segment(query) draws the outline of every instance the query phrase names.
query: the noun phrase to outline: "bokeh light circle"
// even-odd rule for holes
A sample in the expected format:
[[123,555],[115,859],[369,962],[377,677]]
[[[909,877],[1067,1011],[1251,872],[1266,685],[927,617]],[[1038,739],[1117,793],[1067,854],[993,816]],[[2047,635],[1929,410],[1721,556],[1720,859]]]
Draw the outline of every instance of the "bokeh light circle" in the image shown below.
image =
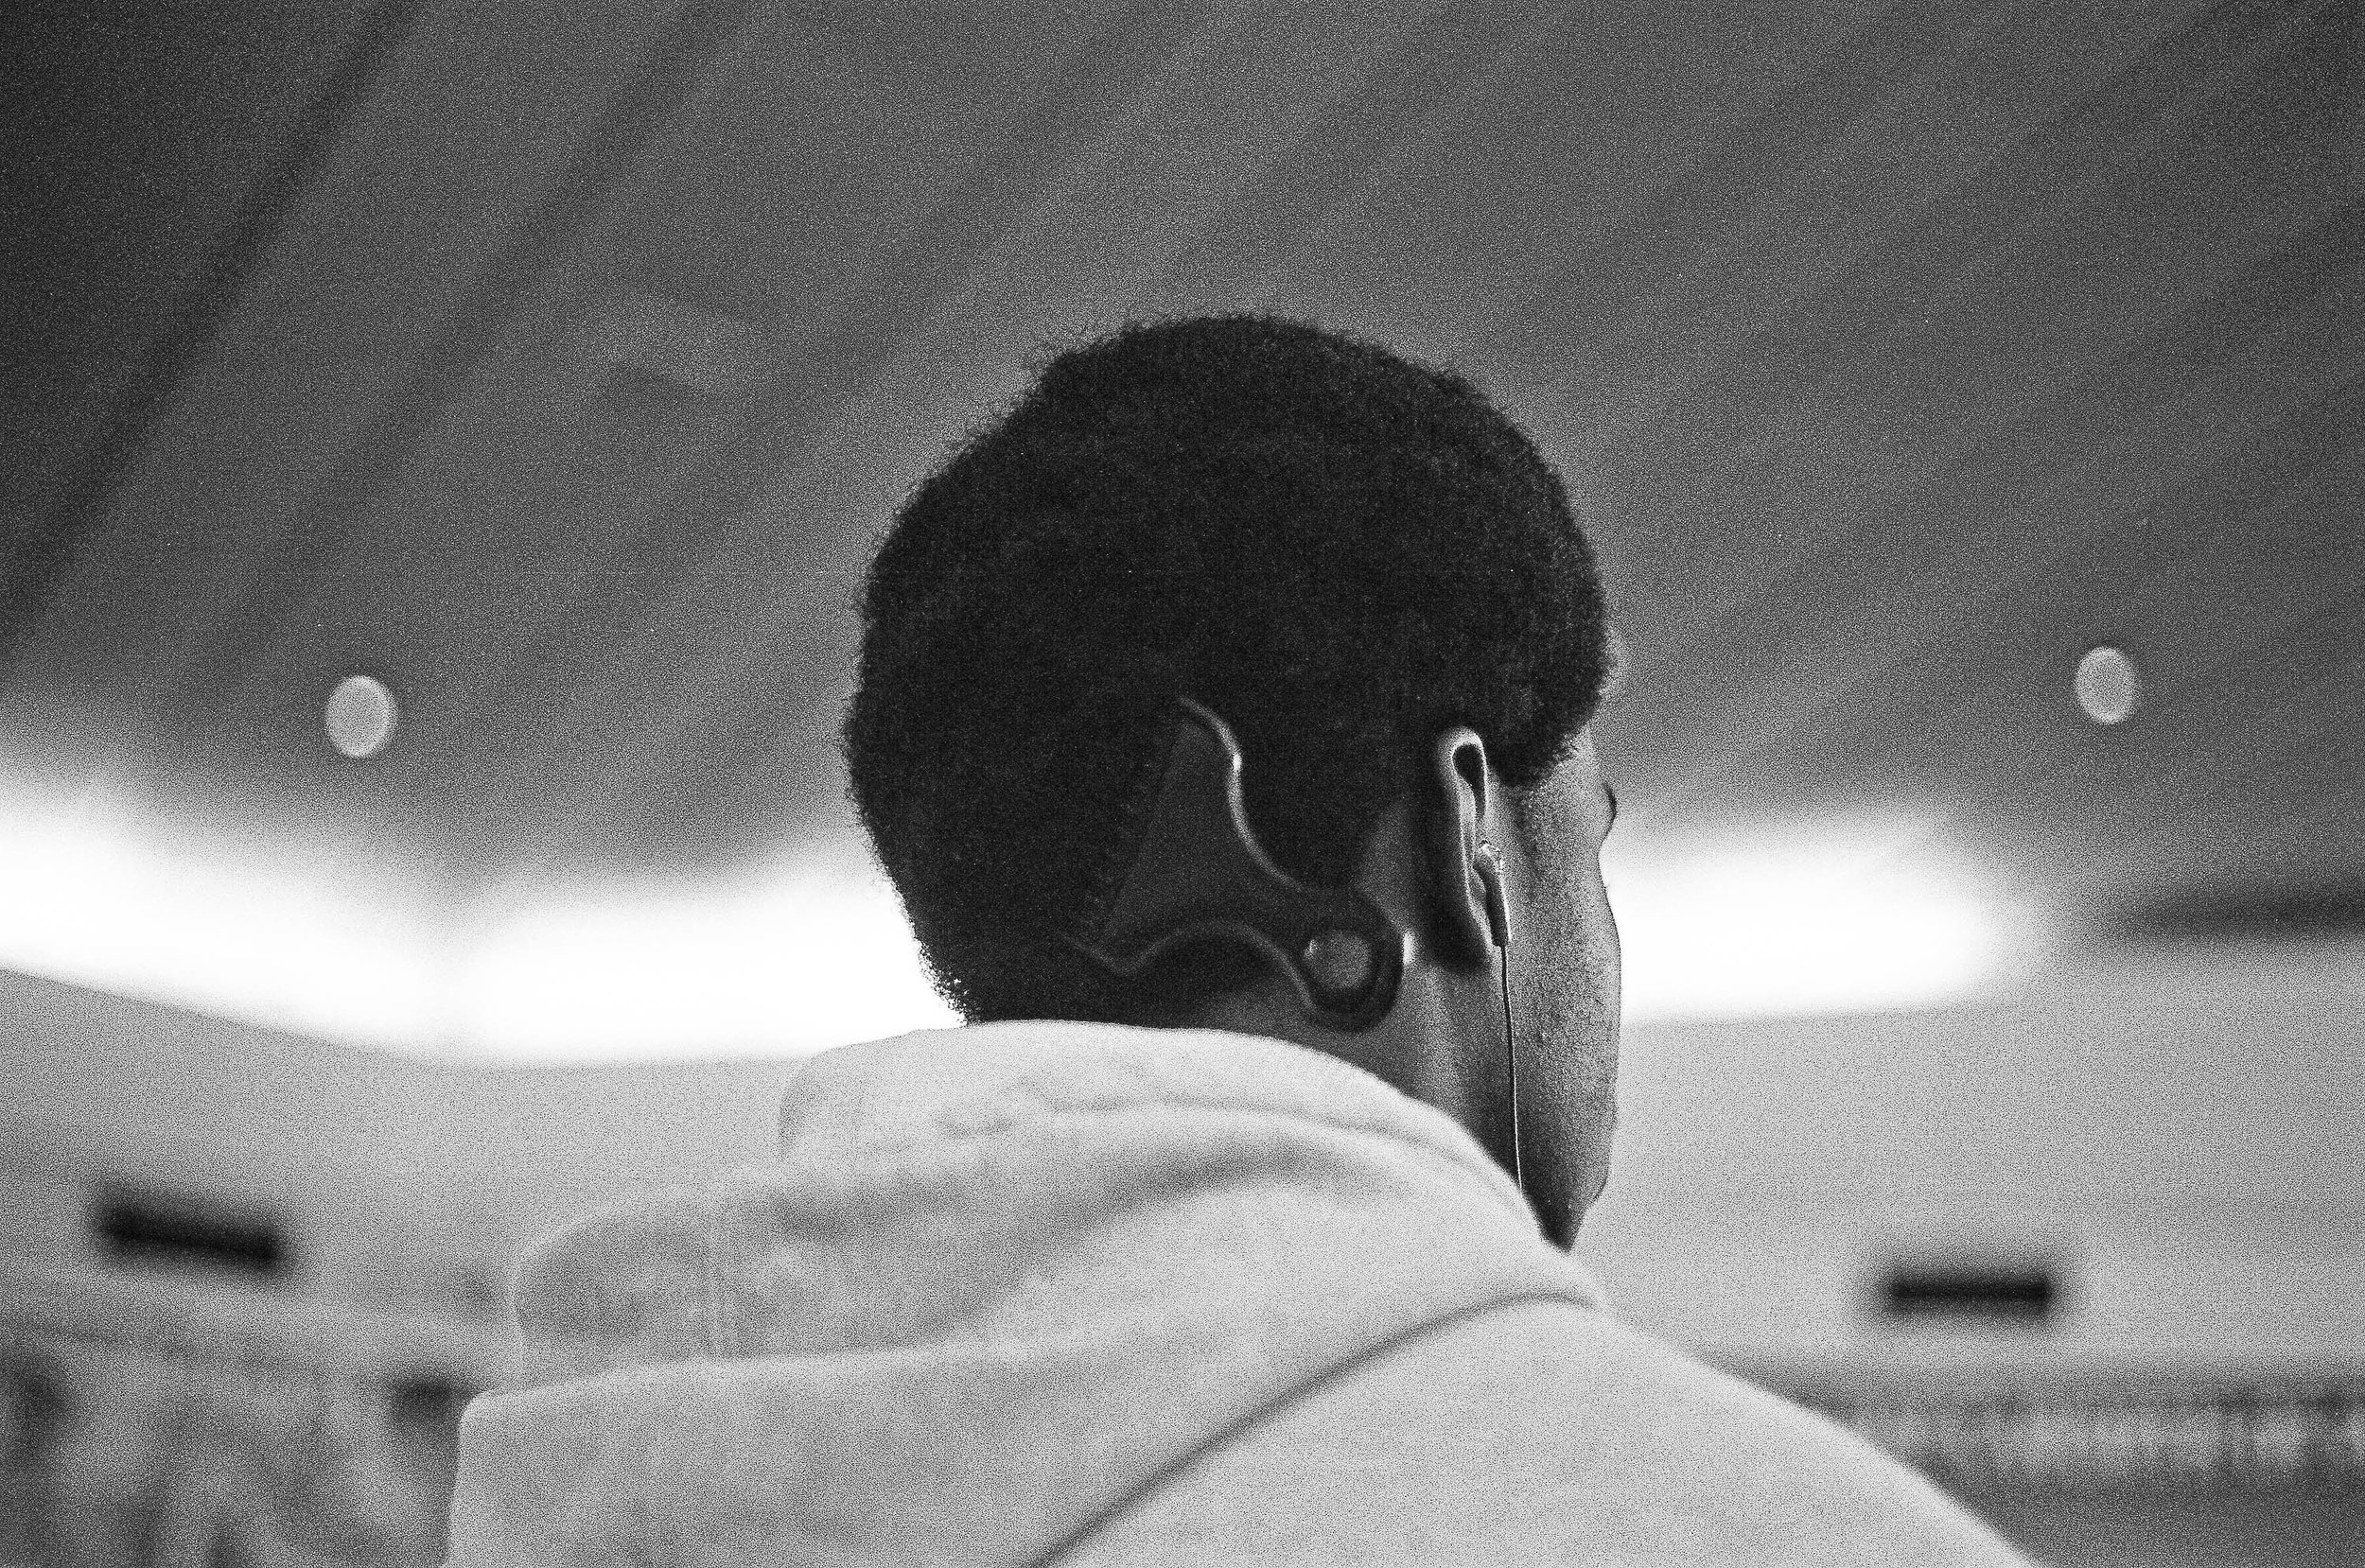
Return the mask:
[[375,756],[385,748],[395,727],[398,712],[394,695],[384,684],[368,675],[354,674],[342,681],[329,697],[324,713],[325,727],[331,742],[346,758],[359,759]]
[[2124,651],[2105,644],[2091,649],[2080,658],[2074,680],[2074,691],[2080,707],[2093,723],[2105,725],[2118,724],[2133,714],[2140,701],[2140,681],[2134,662]]

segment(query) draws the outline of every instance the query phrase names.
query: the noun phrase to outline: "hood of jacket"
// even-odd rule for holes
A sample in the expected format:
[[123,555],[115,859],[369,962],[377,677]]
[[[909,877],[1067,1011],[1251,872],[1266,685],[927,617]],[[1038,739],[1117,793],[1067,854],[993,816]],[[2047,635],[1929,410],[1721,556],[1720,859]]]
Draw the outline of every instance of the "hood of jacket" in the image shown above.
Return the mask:
[[454,1565],[1034,1562],[1047,1559],[1272,1407],[1421,1333],[1517,1299],[1598,1300],[1591,1280],[1540,1236],[1522,1195],[1463,1128],[1358,1068],[1286,1042],[1225,1034],[1037,1021],[930,1032],[816,1055],[788,1085],[778,1158],[709,1186],[636,1198],[586,1218],[529,1250],[516,1279],[517,1375],[465,1413],[449,1541]]

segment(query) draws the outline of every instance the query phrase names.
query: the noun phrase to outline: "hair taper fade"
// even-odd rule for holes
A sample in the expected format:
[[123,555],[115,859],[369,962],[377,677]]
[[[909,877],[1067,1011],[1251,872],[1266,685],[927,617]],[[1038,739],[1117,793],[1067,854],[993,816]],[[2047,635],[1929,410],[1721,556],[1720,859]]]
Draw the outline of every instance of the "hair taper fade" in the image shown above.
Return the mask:
[[[1431,739],[1446,725],[1470,725],[1514,790],[1538,782],[1590,716],[1604,678],[1606,618],[1598,569],[1559,479],[1519,429],[1464,379],[1332,331],[1270,317],[1229,316],[1139,324],[1047,360],[1031,391],[918,487],[899,513],[867,577],[860,672],[844,732],[853,799],[907,911],[939,988],[969,1019],[1134,1018],[1142,1002],[1060,941],[1130,857],[1139,781],[1176,695],[1196,696],[1228,720],[1243,744],[1247,805],[1258,835],[1285,870],[1317,883],[1345,880],[1378,814],[1410,787]],[[1200,972],[1214,985],[1245,978],[1218,964]]]

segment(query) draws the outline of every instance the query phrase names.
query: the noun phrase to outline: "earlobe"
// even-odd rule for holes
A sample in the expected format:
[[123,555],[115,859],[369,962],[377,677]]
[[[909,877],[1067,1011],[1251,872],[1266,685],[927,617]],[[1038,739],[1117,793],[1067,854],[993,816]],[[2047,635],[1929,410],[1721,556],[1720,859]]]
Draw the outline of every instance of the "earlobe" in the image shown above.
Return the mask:
[[1485,914],[1490,935],[1496,948],[1507,950],[1510,941],[1507,900],[1501,867],[1492,841],[1480,837],[1474,860],[1474,868],[1484,890]]

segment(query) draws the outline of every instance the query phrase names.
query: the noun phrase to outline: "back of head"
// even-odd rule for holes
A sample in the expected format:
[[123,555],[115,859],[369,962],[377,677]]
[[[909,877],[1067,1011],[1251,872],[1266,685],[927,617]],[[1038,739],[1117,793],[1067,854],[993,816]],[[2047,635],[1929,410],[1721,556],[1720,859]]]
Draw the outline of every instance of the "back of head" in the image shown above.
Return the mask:
[[[1515,793],[1546,775],[1593,711],[1605,668],[1605,618],[1598,573],[1560,482],[1522,433],[1463,379],[1340,335],[1284,320],[1237,316],[1139,325],[1050,359],[1030,392],[918,488],[900,513],[867,577],[860,673],[845,733],[854,799],[943,992],[972,1021],[1038,1017],[1120,1020],[1143,1016],[1145,1002],[1060,940],[1123,874],[1138,843],[1146,775],[1176,696],[1195,696],[1228,720],[1243,746],[1248,814],[1281,868],[1308,882],[1343,882],[1378,814],[1414,787],[1418,758],[1440,729],[1468,724]],[[1203,954],[1165,983],[1186,993],[1241,984],[1241,967]]]

